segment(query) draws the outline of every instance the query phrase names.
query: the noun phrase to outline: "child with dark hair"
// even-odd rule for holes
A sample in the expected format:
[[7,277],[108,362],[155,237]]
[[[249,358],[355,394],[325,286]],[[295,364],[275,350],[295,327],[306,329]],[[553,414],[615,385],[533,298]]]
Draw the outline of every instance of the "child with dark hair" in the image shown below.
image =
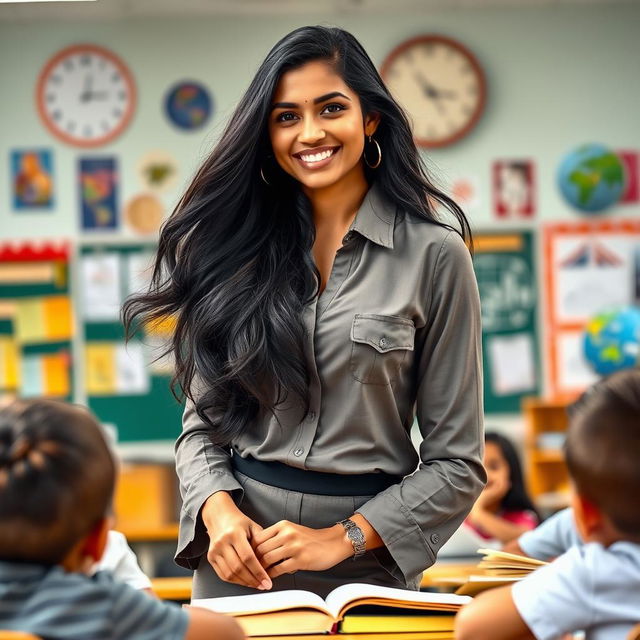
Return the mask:
[[487,484],[474,505],[465,523],[485,539],[495,539],[502,543],[512,540],[524,532],[535,528],[540,518],[526,489],[520,461],[514,446],[508,438],[495,432],[486,432],[485,437],[485,449],[483,463],[487,472]]
[[541,568],[514,586],[487,591],[461,610],[457,618],[456,639],[495,640],[525,638],[549,639],[583,629],[588,640],[611,640],[625,638],[640,617],[640,369],[632,369],[612,375],[601,382],[572,409],[565,449],[567,463],[574,487],[572,505],[578,531],[585,544],[573,547],[549,565]]
[[233,619],[199,609],[184,610],[157,600],[126,585],[115,582],[108,572],[99,572],[92,577],[86,575],[102,556],[109,528],[109,515],[116,476],[115,465],[99,426],[87,410],[52,400],[14,401],[0,411],[0,628],[29,632],[51,640],[101,638],[150,640],[158,638],[196,640],[214,637],[237,640],[244,636]]

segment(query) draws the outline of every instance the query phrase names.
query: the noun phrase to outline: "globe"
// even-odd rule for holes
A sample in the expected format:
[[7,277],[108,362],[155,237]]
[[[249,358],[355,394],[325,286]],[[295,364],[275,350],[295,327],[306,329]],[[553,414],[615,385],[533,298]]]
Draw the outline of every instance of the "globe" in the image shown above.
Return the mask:
[[212,100],[206,88],[197,82],[183,82],[174,86],[168,93],[165,105],[166,113],[171,121],[180,128],[189,130],[198,128],[204,125],[211,115],[212,109]]
[[597,374],[607,375],[623,369],[637,366],[640,353],[640,307],[624,307],[600,313],[591,319],[587,325],[584,340],[584,351],[586,358]]
[[558,173],[558,184],[563,195],[570,205],[582,211],[589,212],[598,212],[617,202],[623,192],[625,181],[624,166],[619,157],[605,146],[598,144],[586,144],[568,153],[561,162]]

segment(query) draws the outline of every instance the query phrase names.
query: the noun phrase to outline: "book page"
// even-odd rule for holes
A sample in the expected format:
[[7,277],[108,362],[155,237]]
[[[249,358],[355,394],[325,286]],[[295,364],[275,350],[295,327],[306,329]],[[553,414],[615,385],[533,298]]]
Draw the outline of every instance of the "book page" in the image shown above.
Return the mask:
[[330,614],[337,620],[349,608],[358,604],[359,600],[374,601],[378,604],[393,605],[394,603],[403,604],[408,607],[414,606],[418,608],[428,608],[428,605],[434,605],[434,609],[446,606],[453,608],[457,608],[468,602],[471,598],[450,594],[415,591],[360,583],[353,583],[340,586],[330,592],[326,598],[326,607]]
[[286,590],[252,595],[234,596],[212,598],[192,599],[191,604],[193,606],[206,608],[217,612],[235,615],[245,615],[300,608],[310,608],[319,610],[325,613],[330,614],[325,603],[321,597],[311,592],[300,590]]
[[501,561],[509,561],[509,564],[513,563],[519,566],[542,566],[548,564],[547,562],[526,556],[501,551],[492,549],[487,549],[482,548],[477,551],[485,556],[481,561],[483,563],[497,561],[498,563]]

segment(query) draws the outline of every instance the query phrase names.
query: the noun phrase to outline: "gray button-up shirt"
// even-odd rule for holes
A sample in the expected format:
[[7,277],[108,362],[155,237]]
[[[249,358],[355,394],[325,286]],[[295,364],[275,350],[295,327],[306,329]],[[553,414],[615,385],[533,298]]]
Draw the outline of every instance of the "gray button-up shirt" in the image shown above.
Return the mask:
[[[384,201],[375,187],[369,191],[339,249],[325,291],[305,309],[306,355],[310,377],[308,414],[301,415],[300,402],[292,401],[278,408],[275,415],[264,413],[227,447],[213,446],[191,402],[186,403],[182,433],[176,444],[176,462],[183,500],[177,561],[186,566],[197,567],[197,558],[207,550],[208,541],[198,514],[207,497],[217,491],[243,492],[230,467],[230,452],[267,461],[278,461],[299,468],[346,474],[380,471],[405,477],[403,481],[379,493],[358,509],[380,535],[393,561],[392,573],[414,586],[421,572],[434,561],[436,552],[465,518],[486,479],[483,468],[482,389],[479,298],[469,252],[458,233],[402,213]],[[417,453],[409,435],[415,415],[423,440]]]

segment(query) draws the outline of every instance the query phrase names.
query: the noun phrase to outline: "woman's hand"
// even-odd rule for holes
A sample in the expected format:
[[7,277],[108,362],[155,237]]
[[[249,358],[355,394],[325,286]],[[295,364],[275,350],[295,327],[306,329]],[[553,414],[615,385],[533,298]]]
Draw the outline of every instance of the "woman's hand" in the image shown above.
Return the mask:
[[224,581],[262,590],[271,589],[272,582],[257,557],[252,546],[252,541],[262,531],[262,527],[242,513],[228,493],[221,490],[209,497],[202,507],[201,515],[210,539],[207,559],[218,576]]
[[339,524],[324,529],[314,529],[283,520],[257,533],[252,541],[257,556],[271,578],[287,573],[294,573],[299,570],[319,571],[331,568],[343,560],[353,555],[353,546],[346,536],[344,528]]

